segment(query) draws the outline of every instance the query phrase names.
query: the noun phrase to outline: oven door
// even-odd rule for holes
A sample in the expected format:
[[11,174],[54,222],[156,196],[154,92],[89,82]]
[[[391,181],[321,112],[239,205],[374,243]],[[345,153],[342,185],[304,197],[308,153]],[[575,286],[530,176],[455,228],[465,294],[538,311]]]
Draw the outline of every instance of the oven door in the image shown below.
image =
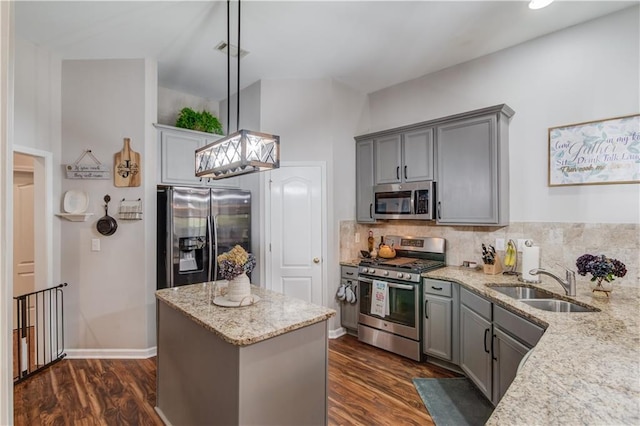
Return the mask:
[[382,317],[371,314],[371,308],[372,286],[373,279],[362,276],[358,276],[360,303],[359,323],[388,332],[415,340],[420,340],[420,283],[402,283],[391,281],[386,281],[389,289],[389,314]]

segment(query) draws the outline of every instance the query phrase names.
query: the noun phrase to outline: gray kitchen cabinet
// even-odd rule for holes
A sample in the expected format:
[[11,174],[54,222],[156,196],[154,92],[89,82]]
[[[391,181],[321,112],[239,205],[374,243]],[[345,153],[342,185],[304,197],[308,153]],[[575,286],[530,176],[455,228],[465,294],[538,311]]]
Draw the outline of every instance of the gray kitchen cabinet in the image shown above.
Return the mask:
[[341,268],[341,284],[350,287],[358,299],[357,299],[355,303],[350,303],[346,301],[341,301],[340,309],[341,325],[349,334],[357,335],[359,309],[358,276],[358,267],[342,265]]
[[498,403],[516,376],[519,363],[528,351],[536,345],[544,332],[543,328],[465,289],[460,289],[460,367],[494,405]]
[[155,126],[158,130],[159,147],[158,154],[158,170],[157,183],[165,185],[197,186],[210,187],[239,187],[239,177],[234,177],[217,180],[195,177],[195,150],[221,138],[221,136],[156,124]]
[[425,355],[435,357],[439,359],[454,363],[458,363],[458,302],[459,286],[453,283],[425,278],[423,282],[424,297],[423,318],[423,351]]
[[381,184],[411,182],[429,180],[433,180],[433,128],[426,128],[404,133],[385,136],[375,139],[375,184]]
[[535,346],[544,333],[543,328],[499,306],[493,305],[493,331],[491,348],[493,361],[493,388],[492,397],[494,405],[498,403],[514,379],[521,360],[530,349]]
[[[474,310],[463,302],[460,307],[460,366],[470,379],[476,384],[479,389],[488,399],[492,399],[492,360],[489,346],[491,337],[491,324],[490,320]],[[464,296],[461,290],[461,298]]]
[[497,404],[503,396],[508,388],[515,378],[519,364],[522,359],[531,348],[521,343],[498,327],[494,325],[492,340],[493,364],[493,391],[492,400],[494,404]]
[[356,141],[356,218],[357,222],[375,222],[373,215],[373,196],[374,174],[374,145],[373,140],[368,140]]
[[436,220],[438,224],[454,225],[507,225],[509,221],[509,201],[508,120],[514,113],[506,104],[500,106],[465,114],[457,118],[452,118],[436,126],[436,154],[437,171]]

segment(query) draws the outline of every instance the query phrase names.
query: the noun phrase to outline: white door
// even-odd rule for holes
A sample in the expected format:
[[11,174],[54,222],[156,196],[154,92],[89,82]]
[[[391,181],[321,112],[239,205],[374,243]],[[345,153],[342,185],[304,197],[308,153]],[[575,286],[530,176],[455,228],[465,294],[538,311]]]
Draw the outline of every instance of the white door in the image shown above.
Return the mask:
[[266,204],[267,210],[267,286],[272,290],[319,305],[323,305],[323,272],[322,255],[324,234],[323,230],[324,210],[322,192],[322,181],[323,171],[321,166],[292,166],[285,167],[269,172]]
[[14,176],[14,225],[13,258],[14,264],[13,268],[14,296],[20,295],[34,291],[35,284],[34,276],[34,192],[33,173],[15,171]]

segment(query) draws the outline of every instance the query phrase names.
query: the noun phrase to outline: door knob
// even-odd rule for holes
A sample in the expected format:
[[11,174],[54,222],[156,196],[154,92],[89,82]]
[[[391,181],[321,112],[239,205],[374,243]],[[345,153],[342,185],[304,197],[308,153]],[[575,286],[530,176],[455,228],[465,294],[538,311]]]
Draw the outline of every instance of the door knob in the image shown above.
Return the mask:
[[318,263],[320,262],[320,259],[317,257],[316,256],[313,260],[313,262],[317,264]]

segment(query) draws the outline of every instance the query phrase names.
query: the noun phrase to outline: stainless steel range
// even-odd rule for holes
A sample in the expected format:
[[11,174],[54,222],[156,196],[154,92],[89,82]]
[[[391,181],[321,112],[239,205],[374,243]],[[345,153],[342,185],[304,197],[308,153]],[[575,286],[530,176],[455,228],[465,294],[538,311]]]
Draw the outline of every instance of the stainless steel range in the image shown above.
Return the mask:
[[358,339],[371,345],[420,361],[422,352],[421,343],[422,273],[446,266],[445,251],[446,242],[443,238],[386,236],[385,244],[395,247],[397,257],[390,259],[362,259],[359,265],[358,279],[359,283],[360,307],[358,331]]

